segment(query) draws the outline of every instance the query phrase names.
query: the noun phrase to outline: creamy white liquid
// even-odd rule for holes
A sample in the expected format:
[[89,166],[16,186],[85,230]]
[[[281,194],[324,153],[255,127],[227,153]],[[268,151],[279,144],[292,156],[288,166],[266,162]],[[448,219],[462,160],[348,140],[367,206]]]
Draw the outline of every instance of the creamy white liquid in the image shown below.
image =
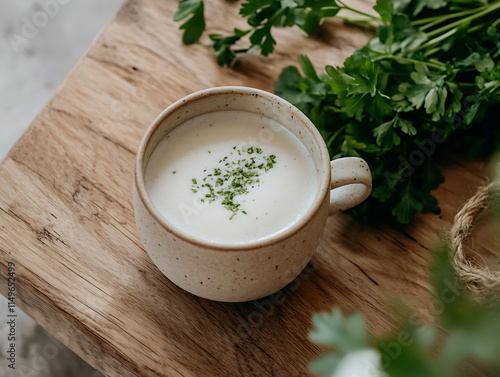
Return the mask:
[[[297,137],[274,121],[256,114],[239,111],[219,111],[196,117],[187,121],[170,132],[156,147],[150,159],[145,172],[146,188],[153,203],[166,220],[179,229],[199,239],[218,244],[239,244],[262,240],[282,232],[293,225],[305,214],[312,204],[318,189],[318,174],[314,163],[307,150]],[[210,203],[206,195],[210,193],[209,189],[201,186],[203,178],[214,179],[206,176],[218,167],[223,174],[227,165],[234,166],[244,158],[254,157],[256,161],[272,155],[276,156],[274,166],[267,171],[258,168],[260,182],[252,184],[248,193],[234,197],[234,202],[241,205],[236,213],[224,207],[220,198]],[[237,150],[244,151],[250,147],[261,148],[262,154],[238,154]]]

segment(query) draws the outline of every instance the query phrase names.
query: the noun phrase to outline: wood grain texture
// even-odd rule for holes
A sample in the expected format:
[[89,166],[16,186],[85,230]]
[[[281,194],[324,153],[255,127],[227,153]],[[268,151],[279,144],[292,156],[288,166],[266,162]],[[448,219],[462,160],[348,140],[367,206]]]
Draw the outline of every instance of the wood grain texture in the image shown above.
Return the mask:
[[[326,64],[338,64],[373,36],[368,32],[331,20],[321,38],[307,39],[296,30],[276,31],[277,50],[269,59],[254,55],[245,56],[235,70],[218,67],[210,49],[203,44],[182,46],[178,25],[171,21],[177,2],[160,0],[128,0],[81,60],[0,166],[0,292],[6,295],[7,262],[16,262],[18,305],[40,324],[89,363],[108,376],[305,376],[309,362],[320,350],[307,341],[312,313],[338,306],[347,311],[359,309],[365,314],[372,334],[392,329],[398,320],[387,314],[386,297],[401,295],[411,302],[421,317],[431,318],[432,307],[427,279],[427,268],[436,231],[448,228],[459,206],[483,180],[485,169],[481,163],[464,164],[450,159],[444,166],[446,181],[436,193],[443,210],[442,215],[420,215],[412,227],[385,226],[377,229],[362,227],[347,215],[331,218],[312,263],[296,281],[283,290],[279,302],[270,304],[268,299],[242,304],[227,304],[212,302],[192,296],[170,283],[153,264],[142,247],[135,227],[132,203],[132,176],[136,149],[147,127],[160,111],[182,96],[207,87],[226,85],[246,85],[270,91],[282,68],[295,62],[299,53],[307,53],[319,69]],[[224,33],[241,24],[237,3],[209,0],[207,7],[207,26],[210,31]],[[351,1],[352,5],[370,10],[371,2]]]

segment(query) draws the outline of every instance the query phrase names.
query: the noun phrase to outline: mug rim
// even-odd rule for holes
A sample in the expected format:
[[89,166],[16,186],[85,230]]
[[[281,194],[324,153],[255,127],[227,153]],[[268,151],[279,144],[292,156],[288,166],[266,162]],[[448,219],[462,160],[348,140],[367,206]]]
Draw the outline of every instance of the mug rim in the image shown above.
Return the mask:
[[[142,203],[148,212],[166,231],[187,242],[205,248],[218,251],[246,251],[266,247],[280,242],[292,236],[306,226],[317,213],[330,189],[331,171],[329,154],[325,142],[317,129],[305,114],[292,104],[272,93],[255,88],[242,86],[222,86],[213,87],[194,92],[177,100],[162,111],[149,126],[141,140],[136,154],[134,176],[134,185]],[[162,215],[153,203],[146,189],[144,173],[144,163],[145,153],[155,132],[166,119],[176,111],[196,100],[216,95],[235,94],[233,93],[256,95],[263,97],[272,102],[282,103],[287,106],[287,111],[293,111],[311,134],[319,149],[322,167],[326,173],[319,179],[319,187],[314,200],[304,215],[300,217],[298,221],[290,227],[274,236],[256,241],[251,241],[239,244],[223,243],[215,243],[204,240],[179,229]]]

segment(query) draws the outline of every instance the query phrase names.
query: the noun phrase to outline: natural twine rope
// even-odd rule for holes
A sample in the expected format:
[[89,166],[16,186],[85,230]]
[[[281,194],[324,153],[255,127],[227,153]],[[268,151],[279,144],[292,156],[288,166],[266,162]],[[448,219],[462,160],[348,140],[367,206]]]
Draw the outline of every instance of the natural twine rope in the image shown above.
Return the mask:
[[451,232],[451,239],[452,245],[450,258],[454,267],[458,277],[469,291],[472,298],[478,302],[488,304],[497,304],[500,297],[500,265],[488,265],[484,267],[475,266],[467,259],[465,251],[466,243],[472,235],[473,229],[484,210],[493,203],[500,203],[500,186],[498,182],[494,182],[479,188],[475,195],[469,199],[455,217],[453,226]]

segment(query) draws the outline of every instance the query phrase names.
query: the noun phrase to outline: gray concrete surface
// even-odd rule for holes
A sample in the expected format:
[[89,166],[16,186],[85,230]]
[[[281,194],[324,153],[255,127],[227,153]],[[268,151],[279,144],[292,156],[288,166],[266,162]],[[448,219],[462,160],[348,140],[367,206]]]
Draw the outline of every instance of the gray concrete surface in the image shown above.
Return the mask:
[[[0,8],[0,160],[4,158],[10,148],[21,135],[38,112],[50,98],[55,90],[106,23],[110,20],[121,4],[123,0],[1,0]],[[96,377],[101,375],[51,336],[28,316],[16,308],[16,370],[8,368],[7,354],[8,350],[7,300],[0,294],[0,377]]]

